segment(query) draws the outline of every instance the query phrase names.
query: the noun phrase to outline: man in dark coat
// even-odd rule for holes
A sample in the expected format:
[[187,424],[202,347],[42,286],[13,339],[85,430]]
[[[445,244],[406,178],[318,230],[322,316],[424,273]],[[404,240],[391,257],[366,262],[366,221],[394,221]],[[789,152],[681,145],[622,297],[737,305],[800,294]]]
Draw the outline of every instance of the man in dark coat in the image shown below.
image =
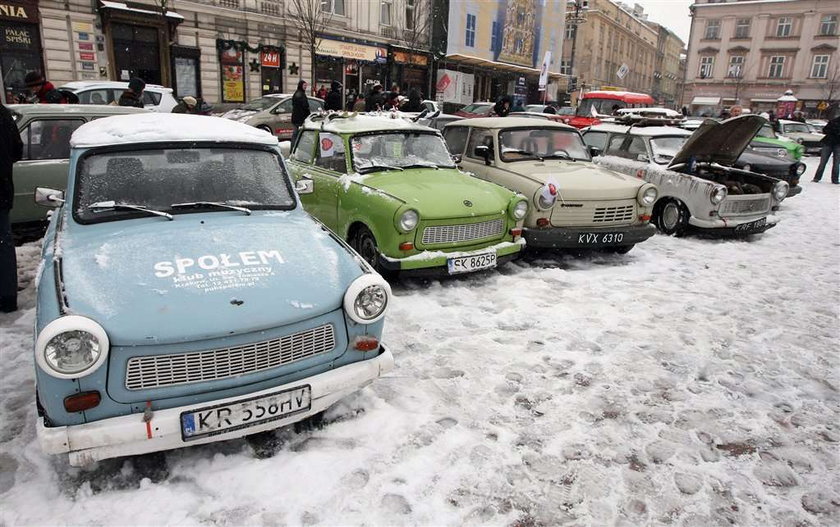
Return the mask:
[[421,112],[424,108],[422,104],[421,96],[419,90],[416,88],[412,88],[409,92],[408,101],[404,103],[401,109],[404,112]]
[[823,129],[824,136],[821,141],[821,151],[820,162],[812,182],[819,182],[828,163],[829,159],[833,156],[831,174],[831,180],[833,184],[840,184],[840,115],[828,122]]
[[17,310],[17,268],[15,248],[11,230],[10,213],[13,203],[14,194],[13,179],[13,163],[21,159],[23,146],[18,130],[10,111],[0,102],[0,312],[11,312]]
[[375,84],[372,90],[366,98],[365,107],[366,112],[378,111],[384,109],[385,100],[382,92],[384,88],[379,84]]
[[300,80],[298,84],[297,89],[294,93],[292,99],[292,122],[293,128],[292,139],[292,144],[294,144],[298,133],[298,129],[303,125],[310,113],[309,102],[306,93],[308,85],[306,81]]
[[342,102],[341,83],[337,81],[332,81],[330,92],[326,95],[324,107],[325,110],[342,111]]
[[119,106],[126,106],[131,107],[144,108],[142,97],[143,91],[145,88],[146,83],[141,78],[135,77],[130,79],[128,89],[121,94],[118,103]]
[[499,97],[494,107],[493,112],[498,116],[503,117],[507,116],[510,112],[511,102],[511,98],[506,95]]
[[27,102],[36,102],[43,103],[62,104],[68,102],[65,97],[52,83],[47,81],[41,73],[36,71],[31,71],[25,75],[24,81],[28,89],[32,94],[32,98],[27,100]]

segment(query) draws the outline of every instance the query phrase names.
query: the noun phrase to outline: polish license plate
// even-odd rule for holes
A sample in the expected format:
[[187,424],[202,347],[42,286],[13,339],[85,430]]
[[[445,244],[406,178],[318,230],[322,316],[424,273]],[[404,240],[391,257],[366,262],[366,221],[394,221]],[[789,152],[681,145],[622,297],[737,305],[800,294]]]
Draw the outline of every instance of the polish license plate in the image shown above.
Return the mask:
[[600,232],[596,233],[579,233],[577,241],[579,245],[594,246],[620,244],[624,238],[624,233],[618,232]]
[[761,218],[752,222],[742,224],[735,226],[735,231],[745,233],[753,232],[762,229],[766,224],[766,216],[765,218]]
[[224,405],[212,406],[182,413],[180,417],[182,429],[182,437],[184,441],[192,440],[202,437],[216,435],[284,418],[311,409],[311,389],[309,385],[298,387],[268,395],[238,401]]
[[497,257],[495,251],[467,256],[450,258],[447,261],[449,274],[457,274],[481,270],[495,267],[497,262]]

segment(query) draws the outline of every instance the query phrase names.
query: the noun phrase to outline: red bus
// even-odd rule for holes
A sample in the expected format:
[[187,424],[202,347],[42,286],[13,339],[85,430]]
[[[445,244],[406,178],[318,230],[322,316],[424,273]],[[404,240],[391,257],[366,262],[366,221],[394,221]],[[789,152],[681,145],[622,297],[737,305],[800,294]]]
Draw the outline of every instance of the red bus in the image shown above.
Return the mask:
[[578,129],[601,123],[599,117],[609,116],[617,109],[626,108],[649,107],[653,106],[655,102],[651,96],[646,94],[622,91],[601,90],[584,93],[579,102],[575,116],[567,122]]

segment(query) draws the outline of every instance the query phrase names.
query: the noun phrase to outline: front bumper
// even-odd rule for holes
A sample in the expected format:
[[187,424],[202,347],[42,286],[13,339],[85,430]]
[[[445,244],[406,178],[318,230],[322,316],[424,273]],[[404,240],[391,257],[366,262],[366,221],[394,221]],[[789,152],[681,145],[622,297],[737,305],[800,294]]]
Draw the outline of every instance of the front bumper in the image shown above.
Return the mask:
[[793,185],[789,186],[789,190],[787,196],[785,197],[789,198],[793,196],[795,196],[801,193],[802,191],[802,186],[798,185]]
[[154,411],[148,429],[142,413],[111,418],[79,425],[54,427],[45,427],[43,418],[39,418],[37,424],[37,435],[43,450],[50,454],[69,453],[70,465],[83,466],[103,459],[168,450],[188,446],[232,439],[289,425],[325,410],[339,400],[370,383],[377,378],[393,369],[394,361],[392,352],[380,345],[380,353],[376,358],[354,363],[305,379],[240,396],[217,400],[208,403],[214,405],[233,404],[240,400],[258,397],[309,384],[311,388],[311,407],[306,411],[277,420],[265,422],[249,427],[195,439],[185,442],[182,438],[180,414],[184,412],[193,411],[208,404],[204,403]]
[[389,272],[398,272],[403,275],[416,276],[433,276],[448,275],[447,262],[449,258],[477,255],[495,250],[497,267],[517,257],[525,244],[524,238],[514,242],[503,242],[483,248],[466,251],[447,252],[439,251],[423,251],[418,254],[404,258],[393,258],[380,254],[378,261],[380,269]]
[[[775,215],[769,214],[765,216],[734,219],[730,218],[699,219],[692,216],[689,220],[689,225],[695,230],[707,234],[717,236],[744,236],[761,233],[775,226],[779,222]],[[766,220],[762,225],[755,225],[763,219]]]
[[529,248],[547,248],[564,249],[568,248],[585,249],[594,249],[608,247],[616,247],[633,245],[644,241],[651,237],[656,231],[655,227],[649,224],[634,226],[628,226],[612,228],[603,227],[595,228],[562,228],[558,227],[541,229],[523,228],[523,234]]

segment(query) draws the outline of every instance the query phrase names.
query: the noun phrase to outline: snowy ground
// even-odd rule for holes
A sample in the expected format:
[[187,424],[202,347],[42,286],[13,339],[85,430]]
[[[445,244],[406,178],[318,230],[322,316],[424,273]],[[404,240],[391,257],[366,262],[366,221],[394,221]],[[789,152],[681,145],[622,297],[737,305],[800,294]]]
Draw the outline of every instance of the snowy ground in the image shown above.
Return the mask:
[[164,456],[107,461],[90,470],[73,469],[62,459],[42,454],[35,437],[31,347],[37,243],[18,248],[23,270],[22,312],[0,316],[0,525],[66,524],[453,525],[761,525],[837,525],[840,520],[840,214],[840,187],[810,182],[816,162],[810,158],[802,194],[784,203],[779,226],[749,242],[655,237],[626,255],[520,261],[492,273],[463,279],[399,284],[385,334],[398,362],[394,372],[328,411],[326,427],[299,433],[287,428],[258,443],[242,440],[172,451]]

